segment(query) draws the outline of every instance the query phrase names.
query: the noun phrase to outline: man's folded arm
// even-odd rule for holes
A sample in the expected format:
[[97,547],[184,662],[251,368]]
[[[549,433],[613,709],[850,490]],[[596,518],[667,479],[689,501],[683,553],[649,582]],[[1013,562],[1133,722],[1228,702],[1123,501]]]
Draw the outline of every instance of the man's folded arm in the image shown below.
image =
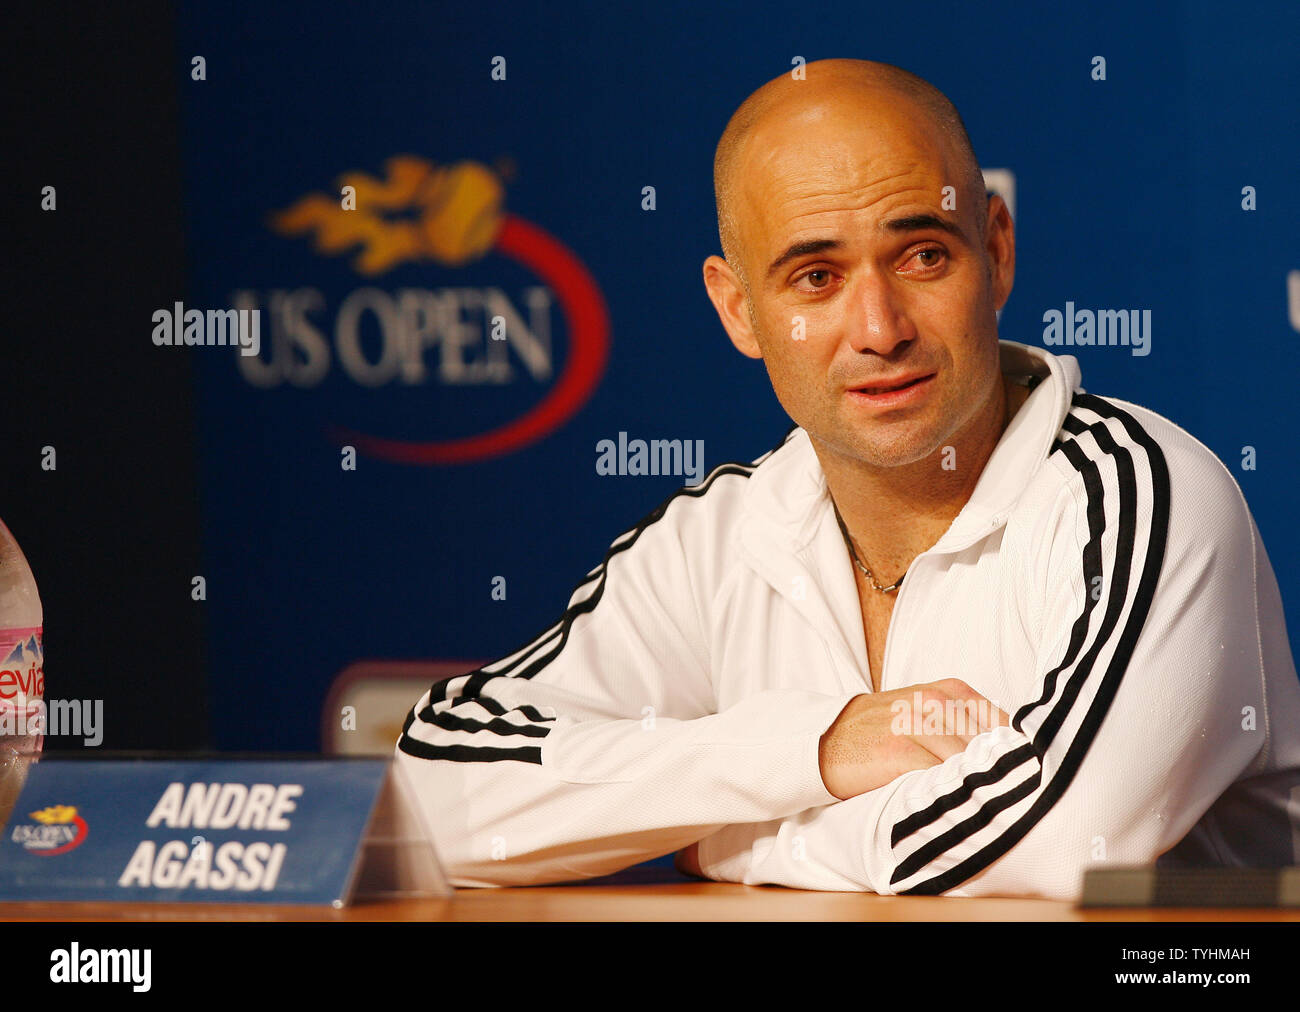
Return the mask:
[[723,825],[780,818],[832,800],[818,774],[818,740],[850,698],[795,690],[762,691],[719,714],[709,673],[709,640],[702,616],[728,554],[713,543],[721,497],[739,495],[752,466],[728,465],[714,471],[701,485],[678,493],[612,545],[603,562],[576,588],[561,619],[524,647],[484,668],[436,683],[409,713],[395,754],[411,780],[450,880],[457,886],[536,884],[597,876],[672,852]]
[[1099,417],[1077,430],[1061,451],[1079,476],[1059,501],[1042,595],[1037,669],[1018,698],[993,700],[1012,716],[1012,724],[974,737],[965,751],[932,768],[906,773],[880,789],[765,824],[725,827],[700,841],[697,857],[704,875],[719,880],[889,894],[1014,895],[1077,899],[1083,868],[1094,863],[1149,863],[1175,845],[1228,786],[1262,757],[1265,744],[1263,665],[1290,666],[1285,650],[1263,655],[1259,623],[1282,623],[1280,597],[1261,542],[1238,488],[1220,464],[1180,448],[1174,488],[1162,452],[1113,420]]

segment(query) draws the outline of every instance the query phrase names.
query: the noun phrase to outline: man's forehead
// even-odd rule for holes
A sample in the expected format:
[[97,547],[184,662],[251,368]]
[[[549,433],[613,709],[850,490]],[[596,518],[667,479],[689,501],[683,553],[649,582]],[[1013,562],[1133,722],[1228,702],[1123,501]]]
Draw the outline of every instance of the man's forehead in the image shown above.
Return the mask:
[[900,135],[876,136],[859,132],[859,136],[842,135],[822,144],[815,138],[792,134],[740,161],[737,216],[743,243],[761,257],[771,246],[817,229],[832,228],[849,214],[857,226],[867,222],[883,228],[902,206],[912,211],[928,211],[956,221],[956,216],[940,211],[943,187],[961,185],[951,160],[941,146]]

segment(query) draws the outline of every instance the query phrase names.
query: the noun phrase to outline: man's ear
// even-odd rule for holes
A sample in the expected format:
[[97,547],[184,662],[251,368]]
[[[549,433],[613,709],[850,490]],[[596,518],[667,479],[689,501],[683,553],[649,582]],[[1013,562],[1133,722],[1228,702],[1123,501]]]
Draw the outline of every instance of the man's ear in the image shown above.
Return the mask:
[[1001,196],[994,194],[989,197],[985,249],[989,262],[995,309],[1001,310],[1009,297],[1013,286],[1015,270],[1015,247],[1014,224],[1004,200]]
[[740,352],[748,357],[758,359],[762,357],[761,350],[755,336],[746,303],[745,291],[739,277],[729,263],[721,257],[715,255],[707,257],[703,265],[703,277],[708,294],[731,341]]

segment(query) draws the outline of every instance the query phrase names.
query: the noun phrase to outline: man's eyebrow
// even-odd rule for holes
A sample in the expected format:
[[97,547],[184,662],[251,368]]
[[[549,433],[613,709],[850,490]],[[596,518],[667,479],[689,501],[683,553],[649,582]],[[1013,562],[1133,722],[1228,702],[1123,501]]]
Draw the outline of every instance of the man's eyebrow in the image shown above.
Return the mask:
[[[928,213],[921,213],[892,219],[882,222],[879,226],[884,230],[897,234],[933,229],[942,231],[964,241],[966,237],[958,225],[944,218]],[[772,262],[767,271],[769,278],[788,262],[797,258],[832,250],[841,250],[845,244],[839,239],[828,238],[801,241],[793,244]]]
[[844,248],[841,240],[828,238],[802,241],[793,244],[774,260],[768,269],[767,274],[769,278],[774,274],[784,265],[793,259],[830,250],[838,250]]
[[882,222],[880,228],[893,233],[902,233],[935,229],[942,231],[964,240],[965,236],[961,229],[954,223],[946,219],[932,214],[922,213],[892,219]]

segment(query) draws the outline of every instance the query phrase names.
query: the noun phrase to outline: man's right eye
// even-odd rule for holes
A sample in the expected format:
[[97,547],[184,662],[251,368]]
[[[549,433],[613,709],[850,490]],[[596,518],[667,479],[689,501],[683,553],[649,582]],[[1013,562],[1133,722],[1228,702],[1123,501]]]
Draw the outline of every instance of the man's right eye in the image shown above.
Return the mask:
[[808,280],[814,290],[819,290],[824,289],[830,284],[831,276],[831,271],[827,269],[815,269],[797,277],[795,281],[796,285],[801,281]]

